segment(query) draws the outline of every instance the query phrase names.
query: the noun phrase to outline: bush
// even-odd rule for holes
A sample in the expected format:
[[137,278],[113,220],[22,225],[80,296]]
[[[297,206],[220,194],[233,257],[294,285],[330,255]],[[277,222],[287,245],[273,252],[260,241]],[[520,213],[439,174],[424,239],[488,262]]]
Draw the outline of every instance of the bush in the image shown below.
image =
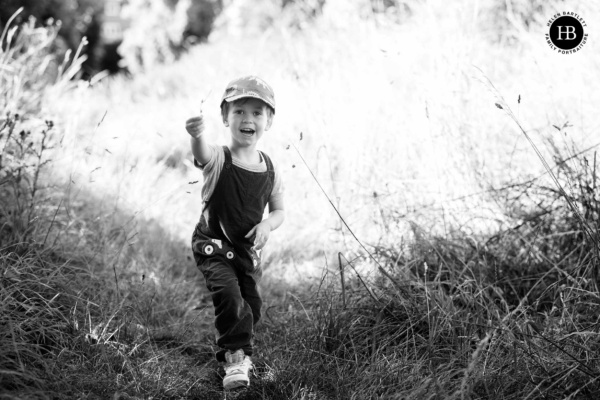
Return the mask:
[[35,216],[35,208],[40,187],[39,178],[41,170],[47,162],[46,151],[49,147],[50,133],[53,127],[53,121],[40,121],[41,104],[45,88],[55,81],[56,72],[53,72],[53,59],[50,48],[59,28],[55,26],[35,28],[35,21],[32,19],[20,28],[8,26],[4,29],[2,37],[2,51],[0,59],[0,77],[2,118],[0,120],[0,204],[2,205],[0,215],[0,231],[2,240],[12,243],[27,242]]
[[42,118],[43,101],[49,90],[65,90],[69,88],[73,77],[77,75],[85,58],[81,54],[82,45],[73,58],[73,62],[69,63],[69,52],[61,65],[58,64],[52,50],[53,43],[57,36],[59,25],[51,25],[44,27],[37,27],[34,19],[30,18],[28,22],[19,27],[7,25],[2,33],[0,60],[0,158],[0,203],[2,207],[0,213],[0,236],[5,243],[23,243],[28,241],[32,232],[36,228],[37,210],[43,202],[40,197],[44,188],[40,183],[40,176],[45,166],[49,162],[48,153],[54,139],[54,123],[51,118]]
[[134,73],[160,63],[168,63],[177,59],[182,52],[186,49],[188,42],[205,40],[211,31],[213,22],[223,6],[220,0],[189,0],[163,1],[134,0],[129,2],[124,11],[124,17],[130,21],[131,25],[124,33],[124,38],[118,50],[123,59],[123,63],[130,71]]
[[98,24],[98,15],[102,12],[103,3],[92,0],[65,1],[59,0],[3,0],[0,9],[0,29],[6,26],[10,18],[20,9],[23,10],[16,16],[15,25],[21,25],[31,18],[44,26],[54,25],[60,27],[58,34],[53,40],[50,48],[51,52],[57,55],[61,60],[69,49],[76,49],[85,36],[88,41],[89,45],[86,50],[90,52],[83,68],[92,76],[97,67],[98,60],[93,56],[100,39],[100,28]]
[[205,41],[208,37],[212,30],[214,21],[221,11],[223,7],[223,0],[192,0],[192,1],[187,11],[187,23],[183,33],[183,39],[188,42]]
[[46,121],[46,128],[41,128],[38,133],[27,130],[16,131],[19,122],[19,114],[11,115],[9,112],[0,128],[0,202],[1,206],[0,219],[0,236],[5,243],[23,243],[27,242],[34,227],[33,223],[40,190],[39,179],[41,170],[48,161],[45,154],[49,147],[48,142],[53,125],[53,121]]

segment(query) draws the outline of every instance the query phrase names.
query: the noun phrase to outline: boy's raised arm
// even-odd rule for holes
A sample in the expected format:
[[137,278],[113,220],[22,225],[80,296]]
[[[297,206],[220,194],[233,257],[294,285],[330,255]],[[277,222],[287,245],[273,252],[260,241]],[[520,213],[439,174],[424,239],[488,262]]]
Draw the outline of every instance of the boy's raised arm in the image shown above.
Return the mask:
[[205,166],[210,160],[211,152],[206,139],[203,138],[204,128],[203,116],[201,114],[198,116],[190,118],[186,121],[186,130],[190,135],[191,149],[194,157],[200,165]]

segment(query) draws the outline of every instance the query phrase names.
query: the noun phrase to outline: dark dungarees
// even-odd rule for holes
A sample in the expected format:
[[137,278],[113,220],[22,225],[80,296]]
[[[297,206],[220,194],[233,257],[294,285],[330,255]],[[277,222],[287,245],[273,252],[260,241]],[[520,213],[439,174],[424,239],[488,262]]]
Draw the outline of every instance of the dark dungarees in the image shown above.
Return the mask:
[[220,348],[216,355],[217,360],[224,361],[224,355],[227,350],[234,351],[241,348],[248,355],[252,354],[253,327],[260,319],[262,302],[257,285],[262,275],[259,255],[252,249],[254,237],[244,237],[253,227],[260,223],[274,184],[273,166],[268,156],[260,152],[267,166],[267,172],[253,172],[233,165],[230,150],[224,145],[225,161],[219,179],[193,234],[192,247],[197,266],[205,277],[207,288],[211,293],[216,316],[215,325],[218,332],[217,344]]

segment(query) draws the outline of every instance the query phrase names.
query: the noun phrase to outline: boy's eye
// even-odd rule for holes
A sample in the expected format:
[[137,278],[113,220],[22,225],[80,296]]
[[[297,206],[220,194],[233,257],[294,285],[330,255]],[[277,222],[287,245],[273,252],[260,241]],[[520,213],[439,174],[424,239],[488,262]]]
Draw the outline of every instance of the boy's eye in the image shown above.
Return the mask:
[[254,114],[256,116],[258,116],[262,114],[261,112],[257,111],[255,111]]

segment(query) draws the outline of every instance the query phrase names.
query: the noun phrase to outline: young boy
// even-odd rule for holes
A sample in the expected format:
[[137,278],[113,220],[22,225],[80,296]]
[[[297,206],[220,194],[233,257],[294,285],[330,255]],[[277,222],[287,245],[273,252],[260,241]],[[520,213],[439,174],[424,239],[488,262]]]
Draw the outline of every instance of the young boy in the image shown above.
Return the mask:
[[[209,146],[204,136],[204,125],[202,115],[186,120],[186,128],[191,137],[191,147],[195,160],[195,165],[203,171],[204,183],[202,190],[203,212],[193,234],[192,247],[197,266],[205,277],[207,288],[211,292],[215,313],[215,325],[218,332],[217,343],[220,349],[216,353],[217,360],[225,362],[223,385],[226,390],[249,386],[249,371],[252,367],[250,357],[253,351],[253,330],[260,318],[262,301],[257,286],[262,274],[260,251],[269,238],[270,232],[280,226],[284,219],[283,191],[281,177],[266,154],[257,150],[257,143],[271,126],[275,111],[274,93],[270,86],[259,77],[249,76],[232,81],[225,90],[221,104],[221,115],[225,126],[229,129],[231,137],[229,146]],[[264,209],[268,203],[269,209],[268,217],[263,220]]]

